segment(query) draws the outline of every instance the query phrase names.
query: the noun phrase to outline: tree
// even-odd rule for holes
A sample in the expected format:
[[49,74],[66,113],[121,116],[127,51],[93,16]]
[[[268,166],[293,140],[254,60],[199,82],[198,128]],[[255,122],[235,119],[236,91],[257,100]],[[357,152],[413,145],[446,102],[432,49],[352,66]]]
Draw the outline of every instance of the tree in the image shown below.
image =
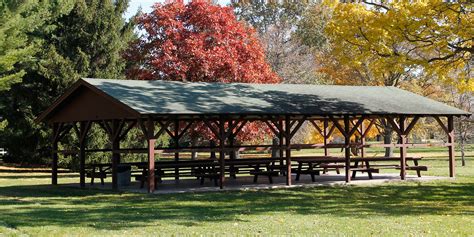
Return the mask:
[[[125,52],[124,57],[130,62],[130,66],[127,70],[127,76],[131,79],[189,81],[198,82],[218,82],[229,83],[233,82],[252,83],[280,83],[280,79],[266,62],[263,49],[257,37],[254,29],[237,20],[231,7],[224,7],[213,4],[208,1],[192,1],[186,4],[181,1],[176,1],[163,4],[159,3],[155,4],[151,13],[139,15],[135,20],[142,33],[139,38],[131,44],[130,49]],[[266,133],[265,125],[258,123],[248,123],[239,134],[239,140],[250,141],[256,139],[263,139]],[[190,137],[195,144],[197,137],[204,136],[206,140],[212,138],[212,133],[201,123],[190,131],[194,131]]]
[[180,1],[175,1],[170,3],[163,4],[159,3],[155,4],[151,13],[138,16],[136,20],[140,30],[144,31],[140,38],[132,44],[130,49],[125,53],[125,57],[128,61],[137,63],[127,70],[127,75],[130,79],[193,81],[222,82],[267,83],[277,83],[281,81],[265,61],[265,55],[253,29],[236,20],[231,7],[224,7],[204,1],[192,1],[186,4]]
[[[263,45],[268,62],[276,73],[283,79],[283,83],[318,83],[319,78],[316,74],[316,69],[314,65],[314,56],[311,48],[303,44],[297,33],[299,28],[298,25],[307,9],[311,4],[304,1],[291,2],[287,1],[280,2],[272,1],[268,2],[262,1],[239,1],[232,4],[238,19],[243,20],[258,30],[258,35]],[[320,36],[314,35],[314,39]]]
[[[465,157],[465,143],[470,140],[473,136],[474,124],[474,120],[472,116],[468,117],[463,116],[455,119],[455,127],[457,131],[460,147],[461,153],[462,166],[466,166]],[[474,109],[474,97],[472,91],[468,91],[460,92],[455,88],[451,88],[452,104],[457,107],[464,110],[472,113]]]
[[373,77],[383,79],[396,84],[400,79],[400,75],[407,75],[411,72],[415,73],[422,71],[427,74],[434,76],[441,81],[455,86],[461,90],[474,90],[471,67],[473,62],[474,44],[472,36],[474,32],[474,17],[472,5],[468,3],[454,3],[438,0],[419,2],[401,1],[378,4],[371,2],[367,2],[360,4],[335,4],[333,16],[327,27],[327,31],[335,45],[334,51],[339,57],[342,64],[353,64],[356,68],[368,67]]
[[[2,107],[3,119],[9,122],[0,137],[2,143],[8,150],[11,156],[9,161],[18,162],[41,163],[43,157],[49,157],[50,131],[43,125],[34,123],[34,118],[44,110],[78,78],[83,77],[123,78],[123,70],[126,64],[120,53],[125,49],[133,32],[133,28],[124,22],[123,15],[127,7],[127,0],[108,1],[94,0],[80,0],[78,1],[43,1],[37,6],[44,10],[39,17],[48,16],[40,26],[30,33],[28,37],[36,37],[39,43],[36,47],[35,62],[32,66],[24,69],[23,83],[14,84],[9,91],[3,92],[0,98],[0,103]],[[95,128],[89,145],[94,146],[107,141],[100,140],[99,131]],[[75,139],[71,139],[69,144],[73,143]]]
[[[461,88],[469,88],[469,78],[460,74],[465,74],[471,60],[469,49],[464,49],[473,43],[471,37],[460,29],[472,26],[472,20],[467,5],[445,3],[437,0],[433,0],[428,3],[426,1],[414,3],[407,1],[376,3],[365,1],[361,3],[340,3],[334,2],[325,5],[330,11],[331,17],[325,29],[329,40],[328,48],[317,55],[317,63],[321,72],[325,73],[331,82],[337,84],[351,84],[401,87],[409,90],[414,89],[409,85],[414,85],[413,81],[422,79],[422,84],[436,83],[435,79],[445,82],[455,82]],[[382,120],[381,126],[386,144],[392,141],[393,132],[389,124]],[[387,149],[386,155],[391,157],[392,149]],[[453,80],[453,78],[460,75],[461,80]],[[441,60],[444,65],[438,65]]]
[[44,15],[40,15],[45,9],[35,1],[25,1],[4,1],[0,2],[0,90],[8,90],[12,84],[20,82],[25,74],[25,66],[33,61],[33,56],[37,51],[38,41],[33,37],[29,37],[29,34],[42,24],[47,17]]

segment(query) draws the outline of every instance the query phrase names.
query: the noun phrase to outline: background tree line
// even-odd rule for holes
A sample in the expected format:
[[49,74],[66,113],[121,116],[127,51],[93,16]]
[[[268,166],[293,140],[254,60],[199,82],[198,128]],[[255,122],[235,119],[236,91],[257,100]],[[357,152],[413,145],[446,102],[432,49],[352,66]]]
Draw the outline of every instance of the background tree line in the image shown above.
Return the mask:
[[[32,120],[72,83],[81,77],[184,80],[195,81],[199,80],[233,82],[243,78],[247,81],[294,83],[396,86],[472,111],[473,82],[472,77],[474,21],[472,4],[446,3],[436,0],[420,3],[406,1],[377,4],[370,2],[351,4],[333,2],[289,1],[277,2],[249,1],[232,3],[232,10],[201,1],[188,4],[178,3],[158,4],[152,12],[129,20],[123,17],[128,5],[128,0],[14,0],[0,2],[0,139],[0,147],[5,147],[9,153],[6,161],[41,164],[49,161],[49,130],[44,124],[37,124]],[[89,147],[107,147],[107,137],[100,128],[93,127]],[[472,137],[472,119],[463,118],[464,123],[458,123],[459,136],[464,143]],[[391,127],[382,122],[378,127],[386,142],[393,141]],[[168,51],[174,58],[154,58],[147,53],[150,49]],[[176,22],[182,22],[181,35],[170,35],[165,27],[174,27]],[[246,71],[237,70],[244,61],[237,59],[250,56],[253,61]],[[125,143],[136,144],[140,135],[139,131],[132,131]],[[231,57],[226,57],[225,47],[218,48],[219,42],[227,42],[226,47],[234,49]],[[249,39],[252,43],[246,48],[239,47],[245,43],[231,40],[237,38]],[[74,147],[76,140],[73,134],[63,144],[67,147]],[[312,130],[306,126],[299,137],[304,141]],[[210,48],[228,61],[221,62],[210,53]],[[183,68],[188,64],[190,49],[194,50],[190,68]],[[195,32],[186,31],[186,26],[194,26]],[[73,161],[67,159],[65,166],[74,166]],[[174,64],[163,72],[163,65]],[[215,42],[205,42],[206,37],[211,37]],[[434,133],[420,128],[420,133]],[[263,74],[257,69],[266,68]]]

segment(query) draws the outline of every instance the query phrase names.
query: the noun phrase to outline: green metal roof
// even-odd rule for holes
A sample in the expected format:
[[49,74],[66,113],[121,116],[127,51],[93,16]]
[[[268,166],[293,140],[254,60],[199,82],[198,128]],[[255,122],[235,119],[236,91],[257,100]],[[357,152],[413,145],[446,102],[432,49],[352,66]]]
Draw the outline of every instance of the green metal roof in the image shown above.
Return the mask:
[[317,85],[295,84],[248,84],[234,83],[230,84],[218,83],[190,83],[166,81],[113,80],[109,79],[82,79],[86,82],[118,100],[141,114],[264,114],[343,115],[347,114],[358,115],[384,115],[388,114],[405,115],[470,115],[467,112],[407,91],[392,87],[352,86]]

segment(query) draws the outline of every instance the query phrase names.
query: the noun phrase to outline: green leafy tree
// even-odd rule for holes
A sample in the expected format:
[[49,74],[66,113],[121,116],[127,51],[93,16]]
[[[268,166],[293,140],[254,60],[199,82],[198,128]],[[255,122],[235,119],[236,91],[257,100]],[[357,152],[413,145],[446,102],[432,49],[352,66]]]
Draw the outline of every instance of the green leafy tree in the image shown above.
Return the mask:
[[[0,99],[0,104],[3,108],[3,119],[9,121],[1,136],[1,143],[8,149],[10,156],[10,161],[40,163],[44,157],[49,157],[49,130],[43,125],[34,123],[34,118],[42,111],[69,86],[78,79],[82,77],[123,78],[125,63],[121,56],[121,52],[128,44],[129,39],[133,36],[133,26],[125,22],[123,16],[128,4],[127,0],[108,1],[94,0],[80,0],[71,2],[52,1],[40,3],[52,17],[30,34],[38,38],[39,46],[37,46],[36,61],[33,67],[24,69],[23,83],[13,85],[9,91],[3,93]],[[99,129],[93,129],[89,146],[93,147],[106,144],[105,137]],[[62,14],[56,14],[59,8]],[[70,143],[75,142],[72,137]]]

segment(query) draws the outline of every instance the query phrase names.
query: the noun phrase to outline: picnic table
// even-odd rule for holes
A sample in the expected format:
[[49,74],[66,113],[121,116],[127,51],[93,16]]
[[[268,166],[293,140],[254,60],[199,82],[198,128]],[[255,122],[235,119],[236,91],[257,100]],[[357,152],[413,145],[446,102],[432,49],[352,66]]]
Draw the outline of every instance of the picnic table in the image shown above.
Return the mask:
[[[292,170],[296,175],[296,181],[299,181],[300,175],[305,174],[311,175],[312,181],[315,182],[315,175],[320,175],[320,171],[324,171],[329,168],[344,168],[345,158],[329,156],[302,156],[298,157],[293,157],[292,160],[298,163],[297,168]],[[369,179],[373,179],[372,173],[378,173],[380,169],[401,169],[400,164],[371,164],[371,162],[382,162],[393,161],[395,162],[400,161],[400,157],[356,157],[349,160],[355,164],[351,166],[352,178],[355,178],[357,172],[367,172]],[[413,165],[407,165],[405,170],[413,170],[417,172],[418,177],[421,177],[421,171],[427,171],[427,166],[420,166],[418,162],[423,158],[419,157],[406,157],[406,161],[413,161]]]
[[[386,162],[388,161],[397,162],[401,161],[399,157],[366,157],[362,158],[354,158],[350,160],[354,162],[354,166],[351,166],[352,174],[352,178],[356,178],[356,172],[367,172],[370,179],[372,179],[372,173],[378,173],[380,169],[401,169],[400,165],[399,163],[395,164],[378,164],[374,165],[370,162]],[[417,176],[421,178],[421,171],[427,171],[427,166],[419,166],[419,162],[423,157],[406,157],[406,161],[413,161],[413,165],[406,164],[406,170],[414,170],[417,172]]]
[[101,163],[99,164],[90,164],[89,167],[89,171],[85,173],[88,178],[91,178],[91,185],[94,185],[94,180],[95,178],[99,178],[101,180],[101,184],[104,185],[104,179],[106,178],[107,174],[111,174],[112,164],[106,163]]
[[291,160],[297,162],[297,168],[292,170],[296,175],[296,181],[299,181],[300,175],[305,174],[310,175],[313,182],[315,182],[315,175],[320,175],[320,171],[327,171],[327,169],[332,168],[337,169],[345,166],[338,165],[337,163],[344,163],[346,159],[332,156],[301,156],[299,157],[293,157]]
[[279,175],[279,171],[278,167],[274,163],[281,160],[278,158],[243,158],[239,159],[235,159],[225,160],[224,165],[232,169],[231,173],[244,173],[243,170],[247,170],[249,174],[254,175],[254,183],[258,182],[258,176],[266,176],[271,184],[273,181],[273,177]]

